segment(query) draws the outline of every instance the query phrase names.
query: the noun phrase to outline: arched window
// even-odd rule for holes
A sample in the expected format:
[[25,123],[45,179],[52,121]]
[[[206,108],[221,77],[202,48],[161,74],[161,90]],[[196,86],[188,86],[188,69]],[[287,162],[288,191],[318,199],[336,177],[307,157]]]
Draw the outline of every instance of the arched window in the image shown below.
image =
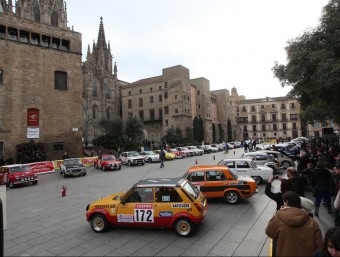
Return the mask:
[[97,105],[94,105],[92,111],[92,116],[94,121],[98,119],[99,117],[98,118],[99,110],[99,109]]
[[40,22],[40,10],[38,5],[37,4],[34,8],[34,12],[33,10],[34,14],[34,19],[36,22]]
[[58,13],[54,12],[51,14],[51,25],[57,27],[58,27]]
[[106,115],[108,120],[109,120],[113,117],[112,112],[113,114],[112,109],[110,106],[107,110],[107,114]]
[[98,95],[98,91],[97,93],[98,89],[98,83],[96,82],[98,82],[96,78],[93,78],[92,89],[92,94],[93,96],[97,96]]

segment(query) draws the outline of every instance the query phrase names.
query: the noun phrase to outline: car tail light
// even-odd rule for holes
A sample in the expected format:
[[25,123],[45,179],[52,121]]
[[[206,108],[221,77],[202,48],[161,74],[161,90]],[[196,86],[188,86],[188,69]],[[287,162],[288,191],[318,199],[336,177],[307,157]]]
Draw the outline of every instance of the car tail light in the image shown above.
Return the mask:
[[202,212],[203,209],[202,208],[198,203],[194,203],[195,206],[199,212]]

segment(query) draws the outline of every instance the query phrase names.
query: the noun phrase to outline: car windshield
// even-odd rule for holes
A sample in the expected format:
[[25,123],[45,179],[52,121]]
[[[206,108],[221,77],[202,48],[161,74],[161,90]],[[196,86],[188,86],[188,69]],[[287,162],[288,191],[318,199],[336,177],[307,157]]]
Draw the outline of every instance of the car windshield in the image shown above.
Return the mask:
[[112,155],[106,155],[108,156],[103,156],[103,160],[115,160],[115,157]]
[[29,172],[31,171],[30,166],[26,165],[22,166],[21,165],[19,166],[14,166],[9,169],[10,171],[10,173],[25,172]]
[[65,159],[64,164],[67,165],[75,165],[82,164],[81,160],[79,159]]
[[136,152],[129,152],[128,155],[128,156],[132,157],[130,156],[138,156],[140,155]]
[[236,171],[231,171],[230,169],[230,172],[234,180],[238,180],[239,178],[237,174],[233,172],[235,172]]
[[193,186],[190,182],[186,182],[183,187],[185,191],[189,194],[196,200],[199,196],[199,192],[197,188]]
[[257,168],[257,166],[255,162],[253,161],[250,162],[250,167],[253,168]]

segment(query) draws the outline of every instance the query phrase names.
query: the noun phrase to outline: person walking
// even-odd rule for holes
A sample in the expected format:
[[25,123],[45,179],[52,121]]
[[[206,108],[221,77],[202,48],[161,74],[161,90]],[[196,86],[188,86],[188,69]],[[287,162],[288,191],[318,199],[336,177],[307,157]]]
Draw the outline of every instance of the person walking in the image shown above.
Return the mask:
[[159,154],[160,162],[160,168],[163,168],[164,167],[165,153],[163,149],[164,148],[162,148]]
[[280,210],[276,212],[275,216],[271,218],[266,228],[266,232],[267,236],[273,239],[273,252],[272,256],[312,256],[315,251],[322,248],[322,234],[317,222],[309,215],[309,213],[301,208],[301,198],[294,191],[287,191],[282,196],[284,204]]
[[304,186],[302,177],[298,176],[297,171],[294,167],[291,167],[287,168],[287,175],[288,179],[291,183],[292,184],[294,189],[293,191],[297,193],[298,195],[303,197],[305,196],[304,191]]
[[314,216],[318,216],[319,209],[322,198],[326,204],[328,211],[329,215],[333,213],[331,205],[331,198],[330,189],[329,191],[332,176],[330,172],[326,169],[324,168],[324,164],[320,162],[318,162],[314,170],[311,179],[312,181],[312,185],[314,192],[313,196],[315,197],[315,207]]

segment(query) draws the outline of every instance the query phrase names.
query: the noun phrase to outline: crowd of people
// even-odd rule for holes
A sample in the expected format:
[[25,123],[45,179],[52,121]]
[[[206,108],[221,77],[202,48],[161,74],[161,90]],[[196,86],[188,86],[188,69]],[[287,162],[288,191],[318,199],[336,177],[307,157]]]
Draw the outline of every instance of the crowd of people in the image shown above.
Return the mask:
[[[339,138],[335,137],[331,139],[316,138],[302,143],[300,153],[297,157],[297,168],[291,167],[287,168],[287,177],[283,178],[275,176],[270,177],[265,189],[265,194],[270,198],[276,202],[276,213],[269,222],[266,229],[266,234],[273,239],[273,251],[272,256],[340,256],[340,218],[339,214],[340,204],[340,153]],[[334,214],[334,227],[329,228],[323,241],[320,228],[314,217],[318,217],[321,221],[323,219],[319,215],[320,204],[326,205],[329,216]],[[310,212],[313,208],[309,209],[304,207],[305,201],[310,201],[304,197],[306,190],[312,190],[314,201],[314,212]],[[272,184],[275,179],[281,180],[280,190],[276,192],[272,192]]]

